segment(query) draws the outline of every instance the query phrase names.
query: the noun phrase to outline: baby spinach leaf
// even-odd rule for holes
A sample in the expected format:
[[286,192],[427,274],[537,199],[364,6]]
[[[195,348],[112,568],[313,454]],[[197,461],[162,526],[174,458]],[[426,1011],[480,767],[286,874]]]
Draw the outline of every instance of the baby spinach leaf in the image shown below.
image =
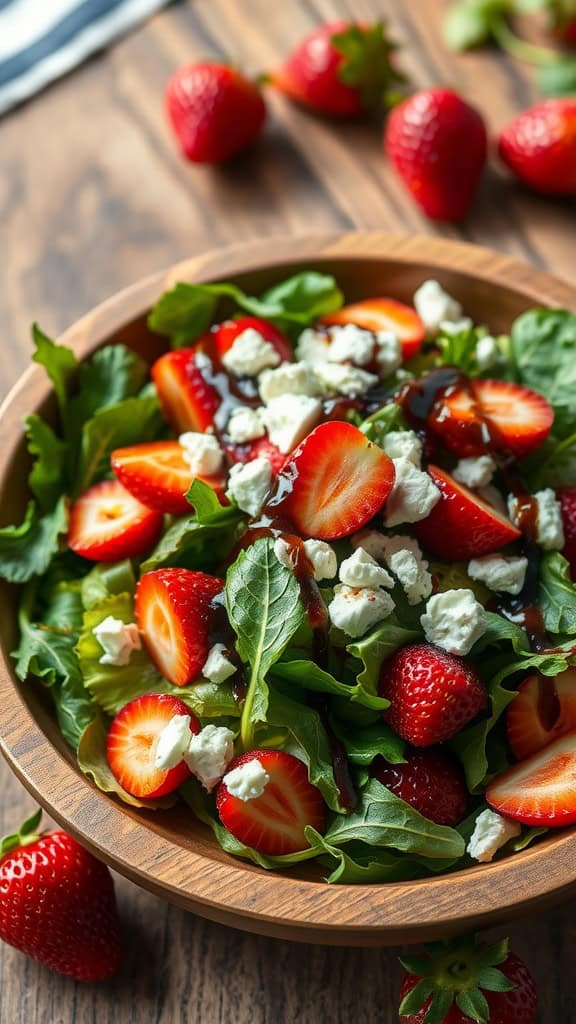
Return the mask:
[[387,761],[393,764],[405,762],[404,752],[405,742],[383,721],[360,727],[355,727],[344,721],[334,718],[331,723],[337,737],[344,745],[349,760],[354,764],[368,767],[379,754]]
[[343,302],[343,296],[333,276],[313,271],[304,271],[281,281],[264,292],[259,301],[260,306],[268,311],[254,314],[267,318],[283,320],[303,325],[309,324],[322,316],[339,309]]
[[273,669],[273,674],[279,678],[283,679],[302,689],[341,696],[374,710],[384,709],[390,705],[388,701],[366,691],[360,683],[350,686],[337,680],[328,672],[322,669],[313,661],[302,659],[297,660],[277,662]]
[[525,478],[532,492],[548,487],[554,488],[561,485],[568,486],[576,486],[576,433],[572,433],[567,437],[560,440],[551,435],[539,449],[523,460],[523,470]]
[[576,585],[570,578],[570,567],[568,561],[558,552],[547,552],[541,557],[539,599],[546,629],[553,633],[571,635],[576,634]]
[[[419,877],[423,872],[422,867],[410,858],[381,848],[367,847],[360,843],[350,844],[343,848],[333,845],[310,826],[305,829],[309,843],[337,863],[325,881],[332,884],[366,884],[407,880]],[[365,850],[365,856],[360,860],[359,849]]]
[[63,496],[52,511],[40,516],[34,501],[30,502],[23,522],[17,526],[7,526],[0,529],[0,576],[9,582],[16,583],[26,582],[34,576],[42,575],[47,569],[52,558],[58,550],[61,536],[66,533],[68,522],[68,509],[66,500]]
[[151,810],[164,809],[174,805],[177,797],[173,794],[155,799],[139,799],[128,793],[117,781],[108,764],[106,756],[107,720],[99,712],[85,728],[81,736],[77,752],[78,764],[83,773],[102,791],[116,795],[125,803],[137,807]]
[[243,529],[245,519],[238,517],[235,526],[232,518],[224,518],[210,526],[201,524],[195,515],[178,519],[169,527],[161,538],[156,547],[141,565],[141,572],[147,572],[159,568],[174,566],[195,569],[211,569],[221,564],[232,551]]
[[66,488],[66,445],[57,436],[51,426],[38,415],[29,415],[25,421],[25,428],[28,444],[28,451],[35,458],[28,480],[30,488],[42,512],[48,512],[53,508]]
[[153,395],[142,398],[128,398],[121,402],[99,409],[91,418],[86,421],[82,429],[78,465],[75,475],[74,495],[80,494],[95,481],[105,476],[110,470],[109,462],[110,454],[115,448],[153,440],[162,428],[162,419],[157,399]]
[[72,350],[64,346],[57,344],[44,334],[37,324],[32,325],[32,335],[35,348],[32,359],[39,364],[43,366],[54,388],[57,398],[62,421],[66,422],[66,408],[68,383],[79,364]]
[[357,678],[357,682],[369,693],[377,694],[380,671],[385,660],[398,649],[421,638],[421,632],[402,627],[392,616],[363,638],[348,645],[346,649],[351,655],[363,662],[364,668]]
[[574,397],[576,386],[576,315],[562,309],[550,310],[541,309],[527,311],[514,322],[511,333],[511,354],[517,378],[520,382],[544,395],[552,405],[555,413],[554,432],[559,437],[565,437],[573,433],[575,424]]

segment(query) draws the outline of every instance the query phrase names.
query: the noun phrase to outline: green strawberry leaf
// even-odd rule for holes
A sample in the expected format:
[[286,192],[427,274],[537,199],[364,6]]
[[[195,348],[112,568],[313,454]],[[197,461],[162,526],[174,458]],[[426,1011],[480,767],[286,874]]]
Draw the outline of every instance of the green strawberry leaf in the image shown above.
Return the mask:
[[343,84],[358,90],[365,110],[374,111],[390,104],[390,94],[397,83],[404,83],[407,79],[394,65],[392,55],[397,46],[388,36],[383,21],[378,21],[371,25],[363,25],[353,23],[331,37],[332,46],[343,58],[338,69],[338,77]]
[[485,997],[477,988],[470,988],[458,993],[455,1000],[458,1007],[464,1014],[479,1024],[489,1024],[490,1014],[489,1006]]

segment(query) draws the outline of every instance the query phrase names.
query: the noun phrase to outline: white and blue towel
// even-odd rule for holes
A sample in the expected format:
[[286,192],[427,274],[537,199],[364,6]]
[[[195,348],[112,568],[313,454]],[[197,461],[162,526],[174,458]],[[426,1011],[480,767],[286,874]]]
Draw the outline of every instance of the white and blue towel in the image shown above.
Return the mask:
[[26,99],[79,64],[88,57],[165,5],[170,0],[0,0],[0,114]]

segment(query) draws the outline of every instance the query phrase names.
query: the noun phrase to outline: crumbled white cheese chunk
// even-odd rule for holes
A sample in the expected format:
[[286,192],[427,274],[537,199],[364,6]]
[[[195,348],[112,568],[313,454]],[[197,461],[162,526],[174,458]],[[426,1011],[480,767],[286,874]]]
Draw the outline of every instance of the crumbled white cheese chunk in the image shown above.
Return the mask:
[[429,335],[434,335],[439,331],[441,324],[445,321],[453,322],[459,320],[462,315],[462,306],[444,290],[437,280],[426,280],[418,289],[414,295],[414,305],[427,330]]
[[432,591],[432,577],[428,570],[430,564],[424,558],[417,540],[405,535],[398,535],[389,537],[383,537],[384,556],[389,568],[398,579],[405,592],[410,605],[414,605],[429,597]]
[[192,716],[175,714],[160,733],[156,745],[154,764],[155,768],[163,770],[169,770],[175,767],[182,761],[191,737],[190,725]]
[[385,435],[382,444],[384,451],[388,454],[390,458],[395,459],[403,457],[408,459],[418,468],[420,469],[422,453],[422,441],[414,431],[410,430],[401,430],[397,431],[391,431]]
[[473,321],[468,317],[464,317],[455,321],[447,320],[443,320],[440,324],[440,329],[445,335],[452,336],[468,331],[473,327]]
[[275,369],[267,369],[260,374],[258,381],[259,390],[262,401],[267,404],[272,400],[287,394],[315,396],[320,393],[319,385],[310,365],[303,361],[290,363],[286,361]]
[[503,817],[490,809],[486,809],[477,817],[473,833],[467,845],[467,853],[474,859],[480,862],[490,862],[497,851],[511,839],[518,837],[521,833],[521,827],[518,822]]
[[211,647],[206,661],[202,669],[202,676],[215,684],[221,684],[236,672],[236,666],[227,658],[225,645],[221,643],[217,643]]
[[298,359],[312,366],[327,361],[330,346],[330,342],[328,333],[315,330],[311,328],[307,328],[300,335],[296,344],[295,353]]
[[490,335],[486,335],[478,340],[475,351],[478,368],[482,371],[486,371],[493,367],[498,360],[499,351],[496,339]]
[[400,367],[402,360],[402,345],[400,340],[394,332],[390,331],[379,331],[376,335],[377,349],[376,354],[376,358],[379,369],[380,376],[384,378],[388,376]]
[[452,473],[453,477],[459,482],[472,489],[477,488],[484,487],[490,484],[494,473],[497,467],[495,462],[491,455],[483,455],[475,457],[469,457],[460,459]]
[[237,377],[248,376],[256,376],[264,369],[277,366],[281,360],[280,356],[275,347],[253,328],[247,328],[236,337],[232,345],[223,355],[221,361],[227,371]]
[[232,731],[225,727],[208,724],[197,734],[191,735],[184,759],[189,769],[199,780],[209,792],[220,781],[234,755],[233,743],[234,735]]
[[286,568],[293,568],[293,564],[291,556],[291,550],[287,542],[280,537],[274,541],[274,553],[279,562]]
[[227,424],[226,431],[232,441],[236,444],[243,444],[253,440],[263,437],[266,432],[260,410],[251,408],[247,406],[239,406],[233,409]]
[[251,516],[256,516],[260,511],[266,497],[270,490],[272,481],[272,471],[269,461],[264,458],[257,458],[244,464],[236,464],[231,467],[228,482],[227,496],[236,503],[241,510],[246,512]]
[[340,393],[350,397],[355,397],[368,391],[378,383],[378,376],[350,364],[322,363],[315,367],[316,376],[326,394]]
[[230,794],[244,802],[259,798],[264,792],[266,785],[270,782],[270,777],[259,760],[255,758],[238,766],[224,776],[223,782]]
[[182,456],[195,476],[210,476],[220,471],[223,461],[223,453],[216,437],[212,434],[196,432],[185,432],[179,436],[178,440],[182,448]]
[[314,577],[316,581],[334,578],[337,572],[337,560],[336,555],[332,547],[327,543],[323,541],[315,539],[309,539],[304,542],[304,549],[313,567]]
[[394,601],[389,594],[380,589],[350,587],[343,584],[337,584],[334,589],[334,597],[328,606],[328,611],[332,624],[354,638],[362,636],[374,625],[389,616],[395,607]]
[[319,422],[322,416],[322,403],[317,399],[310,396],[288,394],[272,399],[262,410],[262,418],[267,428],[270,441],[277,446],[282,453],[289,453],[300,441],[304,439]]
[[[549,487],[534,494],[537,505],[537,542],[546,550],[561,550],[564,546],[565,540],[562,515],[560,502],[556,498],[555,491]],[[509,496],[508,505],[510,517],[515,525],[519,526],[518,507],[518,500],[513,496]]]
[[441,493],[427,472],[419,470],[407,457],[401,457],[393,460],[395,471],[395,483],[383,509],[384,522],[387,527],[391,527],[406,523],[414,523],[426,518],[440,499]]
[[520,593],[524,585],[528,561],[525,557],[506,556],[491,554],[469,561],[467,572],[471,579],[481,582],[490,589],[497,592],[505,592],[516,596]]
[[141,641],[137,625],[133,623],[128,624],[112,616],[108,616],[93,628],[93,633],[105,653],[99,659],[100,664],[122,667],[128,664],[133,650],[141,650]]
[[472,591],[468,589],[457,589],[435,594],[428,601],[425,612],[420,619],[427,641],[440,647],[450,653],[462,656],[468,654],[476,641],[483,635],[486,629],[486,615],[483,607],[476,599]]
[[342,583],[354,588],[363,588],[392,587],[394,583],[393,579],[363,547],[357,547],[352,555],[343,561],[340,566],[339,577]]
[[362,529],[350,538],[353,548],[362,548],[372,556],[376,560],[382,563],[386,561],[386,535],[376,530],[370,529]]
[[364,366],[372,361],[374,354],[375,338],[373,333],[350,323],[342,326],[331,327],[329,333],[331,341],[328,353],[328,361],[336,363],[351,362],[358,366]]

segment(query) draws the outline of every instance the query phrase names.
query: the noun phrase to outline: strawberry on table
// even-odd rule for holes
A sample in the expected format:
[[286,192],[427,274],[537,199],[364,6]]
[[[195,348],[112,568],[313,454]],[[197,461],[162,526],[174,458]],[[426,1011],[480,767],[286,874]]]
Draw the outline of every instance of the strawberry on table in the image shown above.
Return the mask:
[[212,334],[215,348],[220,360],[233,345],[237,338],[246,331],[255,331],[276,350],[282,361],[293,361],[293,349],[285,335],[273,324],[261,318],[249,316],[243,316],[236,319],[224,321],[213,329]]
[[5,838],[0,843],[0,938],[50,969],[79,981],[92,982],[103,980],[116,972],[122,959],[120,927],[117,914],[113,880],[108,868],[80,845],[74,838],[59,829],[39,835],[40,811],[22,825],[18,833]]
[[562,487],[557,490],[557,497],[560,502],[565,541],[565,545],[562,553],[568,561],[570,565],[570,573],[573,580],[576,581],[576,487]]
[[219,407],[221,398],[217,390],[205,380],[196,362],[197,350],[193,348],[181,348],[163,354],[152,366],[151,375],[155,385],[162,410],[168,422],[175,432],[179,434],[188,431],[203,431],[212,426],[215,414]]
[[543,748],[559,736],[576,729],[576,669],[570,668],[555,677],[544,676],[537,674],[529,675],[519,686],[517,694],[507,710],[506,725],[508,741],[514,756],[519,760],[525,759]]
[[320,322],[327,325],[341,325],[352,324],[375,333],[382,332],[393,332],[402,344],[402,357],[405,362],[414,357],[420,350],[426,334],[424,324],[414,308],[389,297],[380,297],[360,301],[347,305],[336,311],[323,317]]
[[[145,505],[160,512],[179,516],[191,513],[192,509],[185,496],[193,480],[198,477],[194,474],[184,456],[181,444],[176,441],[160,441],[130,446],[113,451],[111,457],[111,467],[116,477],[131,494]],[[225,489],[225,475],[220,474],[213,476],[199,476],[200,479],[222,497]]]
[[547,99],[526,110],[502,130],[499,138],[498,149],[501,159],[518,179],[537,191],[552,195],[576,196],[576,98],[563,97]]
[[212,600],[223,590],[223,581],[201,572],[178,568],[164,568],[145,573],[137,584],[135,600],[135,617],[151,658],[163,676],[176,686],[184,686],[194,681],[200,673],[209,653],[209,635]]
[[206,62],[182,67],[170,79],[166,88],[166,112],[183,154],[192,162],[215,164],[222,163],[256,140],[262,130],[266,116],[266,107],[259,87],[235,68],[229,65]]
[[68,533],[68,545],[77,554],[89,560],[112,562],[145,554],[155,545],[162,528],[162,514],[144,505],[116,479],[95,484],[82,494],[71,506]]
[[441,749],[430,748],[425,750],[406,750],[405,763],[389,764],[380,756],[371,766],[371,773],[386,787],[428,819],[442,825],[455,826],[465,817],[468,805],[468,793],[461,765],[451,755]]
[[256,749],[242,754],[231,763],[216,793],[216,805],[221,822],[237,840],[265,855],[278,856],[304,850],[309,845],[304,832],[305,826],[310,825],[320,832],[324,832],[326,808],[319,790],[309,782],[306,765],[297,758],[283,751]]
[[486,800],[493,809],[504,816],[524,824],[534,826],[560,827],[576,823],[576,730],[572,730],[498,776],[489,783],[486,792]]

